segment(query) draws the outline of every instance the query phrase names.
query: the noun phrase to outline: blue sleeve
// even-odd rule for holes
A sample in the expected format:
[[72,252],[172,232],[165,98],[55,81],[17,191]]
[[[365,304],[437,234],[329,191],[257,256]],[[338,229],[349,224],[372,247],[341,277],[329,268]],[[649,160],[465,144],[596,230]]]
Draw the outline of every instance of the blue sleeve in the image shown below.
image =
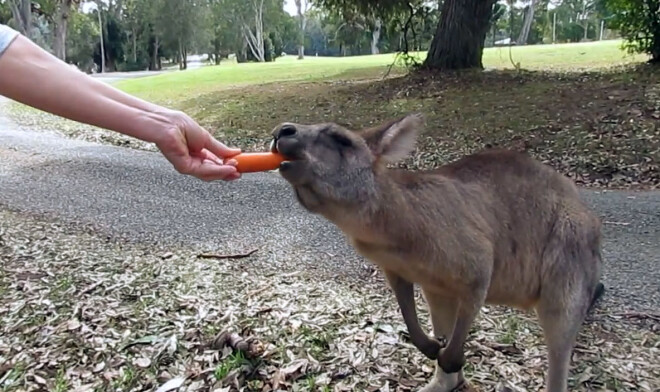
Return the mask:
[[18,32],[5,25],[0,24],[0,57],[18,35]]

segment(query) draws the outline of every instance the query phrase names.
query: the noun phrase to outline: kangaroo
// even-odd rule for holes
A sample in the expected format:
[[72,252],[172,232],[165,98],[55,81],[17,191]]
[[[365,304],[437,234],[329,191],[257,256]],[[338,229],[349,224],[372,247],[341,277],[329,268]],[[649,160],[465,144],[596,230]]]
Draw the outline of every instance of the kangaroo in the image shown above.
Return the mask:
[[[325,217],[342,231],[357,252],[380,268],[393,291],[413,345],[436,363],[434,377],[421,392],[447,392],[469,386],[463,374],[464,346],[469,330],[484,304],[499,304],[525,310],[534,309],[538,316],[548,350],[549,370],[545,378],[548,392],[566,392],[571,352],[585,316],[604,290],[601,280],[601,221],[580,199],[576,186],[567,178],[524,153],[495,149],[487,149],[432,170],[413,171],[387,167],[409,155],[415,148],[417,135],[423,124],[422,115],[412,114],[372,128],[353,132],[335,123],[305,125],[293,123],[282,123],[273,130],[271,148],[288,158],[280,165],[279,173],[292,187],[298,201],[307,211]],[[419,284],[429,308],[434,335],[429,336],[420,326],[415,309],[413,284]]]

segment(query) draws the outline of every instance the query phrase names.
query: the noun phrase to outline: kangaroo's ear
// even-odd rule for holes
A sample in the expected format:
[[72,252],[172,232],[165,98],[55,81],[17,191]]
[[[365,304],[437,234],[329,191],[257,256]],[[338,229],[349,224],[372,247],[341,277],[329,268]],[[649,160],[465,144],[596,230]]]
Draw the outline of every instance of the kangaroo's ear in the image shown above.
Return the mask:
[[362,131],[361,135],[365,140],[374,155],[379,159],[389,163],[394,163],[405,158],[414,150],[418,133],[423,124],[423,115],[415,113],[389,122],[373,128]]

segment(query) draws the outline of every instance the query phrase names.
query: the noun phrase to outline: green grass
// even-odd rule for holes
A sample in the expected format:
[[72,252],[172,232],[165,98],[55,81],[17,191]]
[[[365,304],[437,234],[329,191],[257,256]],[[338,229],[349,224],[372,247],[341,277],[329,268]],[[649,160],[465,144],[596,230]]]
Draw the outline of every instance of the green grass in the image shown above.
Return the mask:
[[218,381],[222,380],[229,375],[232,370],[238,369],[244,366],[251,366],[253,365],[245,356],[242,351],[238,351],[231,354],[218,365],[214,371],[214,376]]
[[[304,61],[297,60],[295,56],[287,56],[270,63],[256,63],[238,64],[231,62],[184,72],[172,72],[151,77],[121,81],[115,85],[126,92],[161,102],[176,102],[180,100],[230,87],[288,81],[296,81],[305,82],[332,79],[357,79],[382,77],[395,58],[394,54],[373,55],[329,58],[308,56]],[[487,48],[484,52],[483,61],[485,68],[514,69],[509,56],[524,69],[536,70],[547,69],[568,71],[577,69],[605,67],[644,60],[644,56],[630,56],[621,50],[621,41],[602,41],[589,43]],[[418,59],[423,60],[426,54],[417,52]]]

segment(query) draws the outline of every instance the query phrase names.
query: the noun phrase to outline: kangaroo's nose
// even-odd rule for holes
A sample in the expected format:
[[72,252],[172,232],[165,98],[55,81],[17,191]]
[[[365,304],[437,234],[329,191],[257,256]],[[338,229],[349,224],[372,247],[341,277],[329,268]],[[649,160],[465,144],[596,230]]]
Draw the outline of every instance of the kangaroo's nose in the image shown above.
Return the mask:
[[286,137],[290,137],[296,135],[297,131],[297,130],[295,126],[290,124],[286,124],[281,127],[277,133],[276,137],[277,139]]

